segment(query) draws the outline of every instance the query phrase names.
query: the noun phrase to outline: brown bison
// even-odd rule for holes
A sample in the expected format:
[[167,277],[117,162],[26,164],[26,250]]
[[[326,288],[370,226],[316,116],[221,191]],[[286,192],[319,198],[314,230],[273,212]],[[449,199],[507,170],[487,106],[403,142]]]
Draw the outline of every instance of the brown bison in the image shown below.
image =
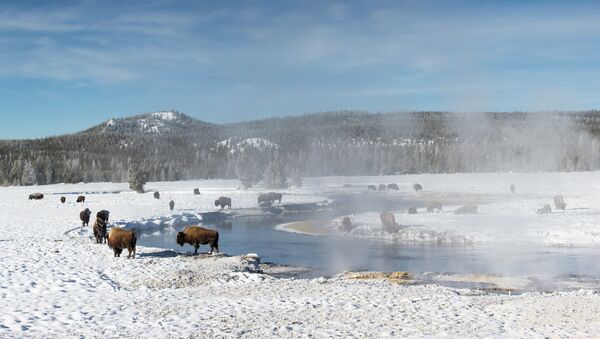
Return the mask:
[[478,209],[476,205],[465,205],[459,208],[454,211],[454,214],[476,214],[478,213]]
[[543,207],[537,210],[537,214],[547,214],[552,212],[551,208],[549,204],[545,204]]
[[413,185],[413,189],[417,192],[423,189],[422,185],[418,183],[417,183]]
[[409,216],[410,215],[418,214],[418,212],[416,208],[414,207],[409,207],[408,212]]
[[169,208],[172,212],[174,209],[175,203],[172,199],[169,203]]
[[97,244],[100,244],[106,241],[107,229],[107,224],[104,220],[100,218],[96,218],[96,220],[93,226],[93,233]]
[[64,204],[66,201],[66,197],[63,196],[60,198],[60,202]]
[[377,186],[375,185],[368,185],[368,187],[367,187],[369,191],[377,191]]
[[280,205],[281,203],[282,197],[282,193],[270,192],[268,193],[262,194],[258,196],[258,202],[259,206],[271,206],[274,202],[276,199]]
[[344,231],[349,232],[354,228],[350,218],[348,216],[344,216],[342,220],[342,227]]
[[383,212],[380,214],[380,218],[382,225],[383,231],[390,233],[394,233],[398,231],[399,227],[400,226],[396,223],[395,218],[393,214],[389,212]]
[[393,183],[394,184],[388,184],[387,187],[388,190],[399,190],[399,186],[397,184]]
[[34,193],[29,195],[29,200],[40,200],[44,198],[44,195],[41,193]]
[[160,194],[157,190],[153,195],[155,199],[160,199]]
[[200,195],[200,190],[198,188],[194,188],[193,192],[195,196],[196,195]]
[[215,200],[215,206],[220,206],[222,210],[223,209],[227,206],[230,210],[231,208],[231,198],[222,196]]
[[91,214],[91,212],[87,207],[86,209],[80,212],[80,219],[82,222],[82,226],[89,226],[89,222]]
[[428,201],[426,204],[427,213],[428,212],[430,213],[433,212],[436,208],[438,212],[442,212],[442,205],[440,201]]
[[511,194],[514,194],[515,190],[515,185],[513,184],[511,184],[510,187]]
[[77,197],[76,202],[79,203],[84,203],[85,201],[85,196],[81,195]]
[[106,210],[102,210],[98,212],[97,211],[96,217],[101,219],[105,222],[107,223],[109,220],[109,214],[110,212]]
[[553,197],[555,208],[561,210],[565,210],[566,208],[566,204],[562,195],[557,195]]
[[219,252],[218,242],[219,238],[219,234],[216,230],[208,229],[197,226],[190,226],[185,228],[182,232],[178,232],[176,239],[176,243],[181,246],[187,243],[193,246],[195,250],[194,253],[197,254],[198,249],[200,245],[210,244],[211,248],[210,255],[214,251]]
[[128,254],[127,258],[135,258],[136,250],[136,245],[137,239],[135,230],[127,230],[116,227],[112,227],[107,237],[107,242],[108,246],[112,249],[114,253],[114,257],[120,257],[123,249],[128,248]]

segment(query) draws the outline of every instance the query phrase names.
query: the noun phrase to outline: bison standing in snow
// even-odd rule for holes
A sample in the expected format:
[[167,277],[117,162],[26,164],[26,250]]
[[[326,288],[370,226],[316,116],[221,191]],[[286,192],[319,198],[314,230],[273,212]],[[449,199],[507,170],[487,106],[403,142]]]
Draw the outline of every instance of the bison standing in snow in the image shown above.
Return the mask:
[[561,210],[565,210],[566,208],[566,204],[562,195],[557,195],[552,199],[554,200],[555,208]]
[[89,226],[89,222],[91,214],[91,212],[87,207],[86,209],[80,212],[80,219],[82,222],[82,226]]
[[160,194],[157,190],[153,195],[155,199],[160,199]]
[[418,212],[416,208],[414,207],[409,207],[408,212],[409,215],[413,215],[418,214]]
[[44,195],[41,193],[34,193],[29,195],[29,200],[40,200],[44,198]]
[[344,231],[349,232],[353,229],[353,225],[350,218],[348,216],[344,216],[342,220],[342,227]]
[[384,191],[386,189],[386,185],[384,184],[379,184],[378,186],[378,190],[380,191]]
[[200,195],[200,190],[198,188],[194,188],[193,192],[195,196],[196,195]]
[[136,245],[137,239],[135,230],[127,230],[117,227],[113,227],[110,231],[107,237],[107,242],[108,246],[112,249],[114,253],[114,257],[120,257],[123,249],[128,248],[128,258],[135,258],[136,250]]
[[176,243],[181,246],[187,243],[193,246],[195,250],[194,253],[197,254],[198,249],[200,245],[210,244],[211,248],[210,255],[214,251],[219,252],[218,242],[219,238],[219,234],[216,230],[208,229],[197,226],[190,226],[185,228],[182,232],[178,232],[176,239]]
[[76,202],[79,203],[84,203],[85,201],[85,196],[81,195],[77,197]]
[[269,206],[273,204],[276,199],[280,205],[281,203],[282,197],[282,193],[271,192],[259,195],[258,200],[258,202],[259,206],[266,205],[264,206]]
[[413,189],[417,192],[423,189],[422,185],[418,183],[417,183],[413,185]]
[[436,209],[440,212],[442,211],[442,205],[440,201],[428,201],[426,204],[426,206],[427,212],[431,213],[432,212]]
[[230,210],[231,208],[231,198],[222,196],[215,200],[215,206],[220,206],[222,210],[223,209],[227,206]]
[[397,184],[393,183],[394,184],[388,184],[387,187],[388,190],[399,190],[399,186]]
[[383,231],[390,233],[394,233],[398,231],[398,224],[396,223],[395,218],[393,214],[389,212],[383,212],[380,214],[380,218],[382,225]]
[[537,214],[547,214],[552,212],[551,208],[549,204],[545,204],[543,207],[537,210]]
[[107,231],[107,222],[100,218],[96,218],[96,220],[93,226],[93,233],[97,244],[100,244],[106,241]]
[[369,191],[377,191],[377,186],[375,185],[368,185],[368,187],[367,187]]
[[169,203],[169,208],[172,212],[174,209],[175,203],[172,199]]
[[60,198],[60,202],[64,204],[66,201],[66,197],[63,196]]
[[98,212],[97,213],[96,217],[101,219],[105,222],[107,223],[109,220],[109,214],[110,212],[106,210],[102,210]]

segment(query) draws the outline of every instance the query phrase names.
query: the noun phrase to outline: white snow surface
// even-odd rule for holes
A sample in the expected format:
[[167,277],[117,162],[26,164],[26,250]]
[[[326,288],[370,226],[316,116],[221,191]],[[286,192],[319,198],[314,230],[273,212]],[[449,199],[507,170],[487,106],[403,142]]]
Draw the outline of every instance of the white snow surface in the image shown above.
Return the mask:
[[[106,245],[93,244],[90,227],[81,228],[77,213],[85,207],[111,210],[111,223],[145,225],[150,219],[160,223],[215,210],[213,200],[220,195],[231,196],[235,208],[255,206],[259,190],[237,191],[237,181],[207,181],[147,184],[147,194],[130,193],[126,185],[108,183],[0,188],[0,247],[2,251],[0,268],[0,338],[40,337],[199,337],[393,337],[595,337],[600,331],[600,294],[590,290],[561,293],[527,293],[516,296],[484,294],[475,291],[430,285],[407,286],[383,281],[361,281],[342,278],[301,280],[275,278],[256,270],[256,266],[242,257],[177,255],[173,251],[139,247],[136,259],[114,258]],[[346,182],[356,186],[347,190],[362,190],[356,185],[395,182],[401,185],[401,191],[380,194],[416,194],[408,189],[413,182],[422,183],[426,194],[454,195],[466,191],[484,198],[504,196],[511,181],[517,186],[517,197],[506,196],[506,202],[513,212],[526,216],[551,194],[562,193],[568,205],[567,213],[556,213],[556,219],[569,214],[575,221],[567,224],[587,235],[596,217],[600,173],[478,174],[343,178],[307,178],[304,189],[285,191],[285,202],[323,200],[320,191],[339,189]],[[28,201],[27,195],[36,191],[46,194],[42,201]],[[429,217],[440,227],[442,217],[458,218],[444,213]],[[86,204],[74,204],[74,197],[80,193],[86,194]],[[176,203],[176,211],[170,212],[166,205],[172,197]],[[151,198],[154,188],[161,192],[161,200]],[[194,187],[201,188],[201,197],[191,194]],[[62,194],[69,200],[64,206],[58,200]],[[493,209],[480,207],[483,216]],[[538,217],[552,220],[555,214]]]

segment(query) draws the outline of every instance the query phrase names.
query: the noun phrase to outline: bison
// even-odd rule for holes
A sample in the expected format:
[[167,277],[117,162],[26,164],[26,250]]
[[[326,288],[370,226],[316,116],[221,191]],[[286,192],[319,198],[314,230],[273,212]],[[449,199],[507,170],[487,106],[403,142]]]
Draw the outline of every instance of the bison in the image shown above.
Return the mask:
[[200,190],[198,188],[194,188],[193,191],[194,195],[200,195]]
[[413,185],[413,189],[417,192],[423,189],[422,185],[418,183],[417,183]]
[[44,198],[44,195],[41,193],[34,193],[29,195],[29,200],[40,200]]
[[135,258],[136,250],[136,245],[137,239],[135,230],[127,230],[116,227],[112,227],[107,237],[107,242],[108,246],[112,249],[114,253],[114,257],[120,257],[123,249],[128,248],[128,258]]
[[157,190],[153,195],[155,199],[160,199],[160,194]]
[[436,209],[440,212],[442,211],[442,205],[440,201],[428,201],[426,204],[427,213],[428,212],[430,213],[433,212],[435,208]]
[[385,231],[389,233],[394,233],[398,231],[398,226],[400,226],[396,223],[395,218],[393,214],[389,212],[383,212],[380,214],[380,218],[382,225],[383,231]]
[[409,207],[408,212],[409,216],[410,215],[418,214],[417,209],[414,207]]
[[350,188],[354,186],[351,184],[343,184],[343,186],[341,187],[346,188]]
[[388,184],[387,187],[388,190],[399,190],[399,186],[397,184],[393,183],[394,184]]
[[368,185],[368,187],[367,187],[369,191],[377,191],[377,186],[375,185]]
[[86,209],[80,212],[80,219],[82,222],[82,227],[85,226],[89,226],[89,219],[90,221],[91,212],[87,207]]
[[454,211],[454,214],[477,214],[478,210],[478,209],[476,205],[470,205],[465,205],[459,208]]
[[378,190],[380,191],[384,191],[386,189],[386,185],[384,184],[379,184],[378,186]]
[[110,212],[106,210],[102,210],[98,212],[97,211],[96,217],[101,219],[105,222],[107,223],[109,220],[109,214]]
[[222,211],[225,207],[229,207],[230,210],[231,208],[231,198],[222,196],[215,200],[215,206],[220,206]]
[[106,241],[107,229],[107,222],[100,218],[96,218],[96,220],[93,226],[93,233],[97,244],[100,244]]
[[552,212],[551,208],[549,204],[545,204],[543,207],[537,210],[537,214],[547,214]]
[[275,200],[278,200],[278,203],[281,204],[282,197],[282,193],[270,192],[268,193],[262,194],[258,196],[258,202],[259,206],[271,206]]
[[64,204],[66,201],[66,197],[63,196],[60,198],[60,202]]
[[172,212],[174,209],[175,203],[172,199],[169,203],[169,208]]
[[510,187],[511,194],[514,194],[515,190],[515,185],[513,184],[511,184]]
[[566,204],[562,195],[557,195],[553,197],[555,208],[561,210],[565,210],[566,208]]
[[353,229],[353,226],[351,220],[348,216],[344,216],[342,220],[342,227],[344,231],[349,232]]
[[85,196],[81,195],[77,197],[76,202],[79,203],[84,203],[85,201]]
[[190,226],[185,228],[182,232],[178,232],[176,238],[176,243],[181,246],[187,243],[193,246],[195,250],[194,253],[197,254],[198,249],[200,245],[209,244],[211,248],[210,255],[214,251],[219,252],[218,242],[219,238],[219,234],[216,230],[208,229],[197,226]]

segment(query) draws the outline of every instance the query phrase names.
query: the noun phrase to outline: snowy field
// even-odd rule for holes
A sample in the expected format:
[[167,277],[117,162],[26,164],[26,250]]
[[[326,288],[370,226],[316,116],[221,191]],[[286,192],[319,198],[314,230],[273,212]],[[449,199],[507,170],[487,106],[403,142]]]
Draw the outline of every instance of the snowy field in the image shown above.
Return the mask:
[[[528,293],[510,296],[444,287],[433,284],[411,286],[378,279],[359,280],[343,277],[303,280],[276,278],[268,274],[268,267],[239,256],[211,255],[192,256],[168,250],[139,247],[136,259],[114,258],[106,245],[94,245],[90,227],[81,228],[78,214],[83,208],[111,210],[110,223],[123,226],[160,227],[201,220],[201,212],[217,211],[213,201],[220,195],[232,197],[233,210],[255,207],[261,189],[237,190],[238,181],[197,181],[147,184],[147,194],[130,193],[126,184],[107,183],[0,188],[0,244],[3,256],[0,265],[0,337],[305,337],[392,337],[595,337],[600,331],[600,294],[593,289],[564,293]],[[363,195],[367,184],[398,183],[400,191],[368,193],[405,196],[420,201],[434,199],[457,203],[445,205],[442,213],[406,215],[404,210],[393,211],[397,222],[404,227],[399,234],[382,235],[389,240],[495,242],[526,241],[546,244],[595,247],[600,238],[600,172],[585,173],[421,175],[389,177],[319,178],[305,179],[305,188],[285,190],[284,203],[324,201],[331,192],[341,191]],[[343,236],[381,237],[377,212],[351,215],[358,228],[349,234],[337,230],[334,219],[326,227]],[[563,194],[568,210],[539,216],[534,211],[551,201],[554,194]],[[458,203],[475,202],[479,207],[478,215],[453,215]],[[45,199],[38,201],[27,200],[28,195],[37,191],[44,193]],[[411,187],[416,182],[423,184],[424,191],[415,194]],[[75,204],[75,197],[81,193],[87,197],[85,204]],[[161,200],[152,199],[152,190],[161,191]],[[169,199],[176,201],[175,212],[168,209]],[[511,196],[508,186],[515,183],[516,192]],[[199,197],[191,193],[196,186],[202,193]],[[62,194],[68,198],[64,205],[58,201]]]

